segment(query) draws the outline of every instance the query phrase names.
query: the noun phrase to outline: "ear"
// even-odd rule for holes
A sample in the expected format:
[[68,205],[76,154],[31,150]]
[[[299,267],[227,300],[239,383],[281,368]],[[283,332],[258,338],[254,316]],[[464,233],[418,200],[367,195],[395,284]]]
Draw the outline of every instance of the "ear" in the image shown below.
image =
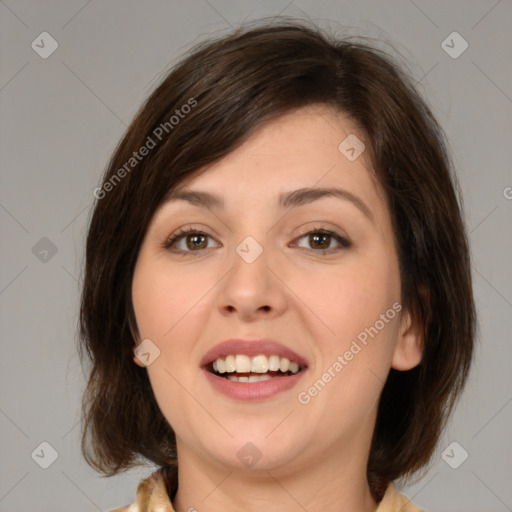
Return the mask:
[[422,358],[424,342],[422,325],[418,319],[414,317],[409,310],[403,310],[401,317],[397,343],[395,349],[392,361],[392,368],[400,371],[404,371],[412,369],[420,363]]
[[133,360],[138,366],[145,368],[144,367],[146,366],[135,356],[134,355]]
[[[140,341],[138,330],[134,324],[131,316],[129,312],[128,314],[128,322],[130,331],[132,335],[132,337],[134,341],[134,345],[132,351],[135,351]],[[134,354],[133,359],[133,360],[137,365],[141,367],[145,367],[145,366]]]
[[133,347],[132,351],[134,352],[133,361],[139,366],[145,368],[146,366],[139,360],[135,354],[135,351],[139,344],[138,341]]

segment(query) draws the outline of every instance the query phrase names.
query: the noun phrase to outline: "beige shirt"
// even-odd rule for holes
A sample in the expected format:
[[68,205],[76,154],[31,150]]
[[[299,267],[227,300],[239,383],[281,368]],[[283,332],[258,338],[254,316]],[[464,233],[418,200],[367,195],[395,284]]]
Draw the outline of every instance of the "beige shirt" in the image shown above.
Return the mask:
[[[175,512],[167,492],[164,480],[160,471],[156,471],[145,479],[140,482],[137,489],[136,500],[133,504],[112,510],[111,512]],[[390,483],[387,488],[385,494],[380,502],[376,512],[425,512],[417,507],[406,497],[398,492],[394,484]]]

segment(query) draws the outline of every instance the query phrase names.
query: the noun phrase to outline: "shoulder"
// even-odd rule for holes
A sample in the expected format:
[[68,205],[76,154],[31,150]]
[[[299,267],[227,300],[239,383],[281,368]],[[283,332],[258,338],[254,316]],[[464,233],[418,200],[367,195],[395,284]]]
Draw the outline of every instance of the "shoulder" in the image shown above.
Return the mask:
[[394,483],[392,481],[388,486],[384,495],[376,511],[377,512],[426,512],[418,507],[407,497],[399,493]]
[[111,510],[110,512],[174,512],[171,502],[167,493],[164,477],[161,470],[157,470],[138,484],[135,501],[133,504]]

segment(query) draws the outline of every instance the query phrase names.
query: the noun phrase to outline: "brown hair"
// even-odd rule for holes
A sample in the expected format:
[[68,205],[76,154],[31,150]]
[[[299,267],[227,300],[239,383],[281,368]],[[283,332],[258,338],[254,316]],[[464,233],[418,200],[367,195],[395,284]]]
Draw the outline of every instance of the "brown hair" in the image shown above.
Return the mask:
[[[166,194],[182,178],[227,155],[251,135],[255,129],[284,113],[314,103],[328,105],[348,116],[366,137],[364,141],[372,166],[387,196],[397,244],[401,276],[402,303],[423,325],[424,351],[421,363],[410,371],[391,370],[382,392],[368,464],[368,480],[372,486],[409,475],[428,464],[442,430],[465,383],[472,358],[475,333],[475,317],[468,247],[457,184],[442,130],[406,73],[387,53],[354,38],[339,39],[305,23],[280,19],[200,44],[172,70],[144,103],[114,152],[98,193],[87,236],[85,273],[80,310],[80,356],[86,351],[92,364],[83,404],[82,451],[89,465],[109,476],[147,460],[167,469],[177,465],[174,433],[158,407],[145,369],[133,364],[133,348],[138,336],[131,299],[131,282],[138,253],[150,220]],[[150,140],[156,144],[143,157],[132,160],[139,148],[151,146]]]

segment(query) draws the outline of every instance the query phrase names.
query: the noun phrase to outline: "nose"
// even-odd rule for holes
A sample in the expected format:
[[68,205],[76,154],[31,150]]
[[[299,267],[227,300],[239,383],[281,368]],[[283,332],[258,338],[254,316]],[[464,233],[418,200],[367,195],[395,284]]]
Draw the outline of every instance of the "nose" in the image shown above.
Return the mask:
[[243,321],[252,321],[261,318],[272,318],[283,314],[286,307],[286,287],[279,275],[277,259],[270,249],[260,244],[252,237],[248,237],[239,244],[231,258],[227,260],[231,266],[220,283],[217,300],[218,310],[224,315],[239,315]]

